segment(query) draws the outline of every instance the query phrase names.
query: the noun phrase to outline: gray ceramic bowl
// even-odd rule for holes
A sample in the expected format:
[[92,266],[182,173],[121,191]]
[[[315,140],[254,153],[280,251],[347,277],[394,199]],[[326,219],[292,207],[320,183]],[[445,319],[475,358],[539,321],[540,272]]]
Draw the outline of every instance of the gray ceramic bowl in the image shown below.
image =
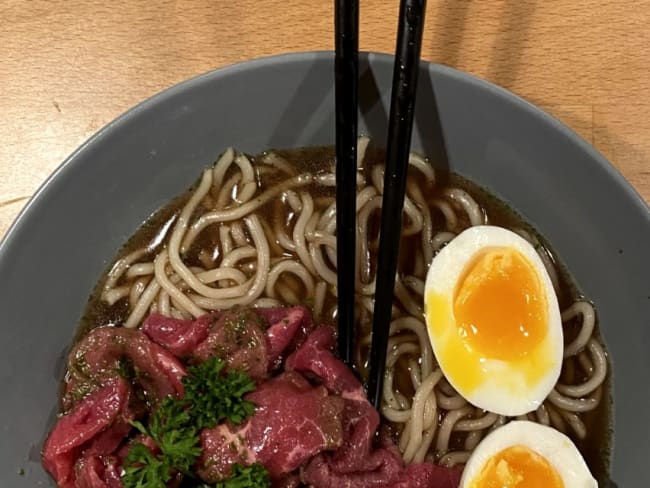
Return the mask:
[[[332,53],[304,53],[258,60],[222,69],[178,85],[141,104],[100,131],[62,164],[28,205],[0,246],[0,345],[0,392],[0,487],[54,486],[40,466],[39,449],[55,414],[57,387],[63,371],[63,358],[87,298],[99,276],[119,248],[146,217],[193,182],[201,170],[229,145],[252,153],[268,148],[334,143],[333,62]],[[650,212],[641,199],[603,157],[563,125],[526,102],[497,87],[440,65],[422,64],[413,147],[480,184],[511,204],[550,241],[581,288],[597,304],[602,330],[614,363],[615,437],[612,474],[621,487],[650,485],[648,458],[650,450],[650,391],[648,380],[650,376]],[[381,55],[361,56],[361,127],[379,142],[385,139],[392,57]]]

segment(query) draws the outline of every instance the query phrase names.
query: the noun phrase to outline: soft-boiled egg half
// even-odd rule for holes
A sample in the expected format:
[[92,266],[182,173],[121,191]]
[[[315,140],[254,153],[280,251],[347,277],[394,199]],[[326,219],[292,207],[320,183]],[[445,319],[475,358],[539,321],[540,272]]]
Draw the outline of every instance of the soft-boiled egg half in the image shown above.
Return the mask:
[[538,254],[530,243],[512,231],[494,226],[475,226],[464,231],[456,237],[433,258],[425,284],[425,314],[429,336],[437,361],[450,384],[473,405],[502,415],[513,416],[536,410],[553,388],[559,376],[563,357],[563,334],[559,306],[551,281]]
[[464,468],[460,488],[596,488],[597,484],[578,450],[568,437],[553,428],[527,421],[513,421],[495,430],[483,439],[475,449]]

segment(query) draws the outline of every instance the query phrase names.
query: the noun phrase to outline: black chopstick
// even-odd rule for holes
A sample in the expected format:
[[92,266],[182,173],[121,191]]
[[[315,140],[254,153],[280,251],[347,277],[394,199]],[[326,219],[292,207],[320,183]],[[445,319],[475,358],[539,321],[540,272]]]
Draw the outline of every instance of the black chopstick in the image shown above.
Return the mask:
[[394,288],[398,257],[402,215],[414,112],[426,0],[402,0],[400,4],[397,44],[394,65],[388,133],[380,234],[373,320],[373,330],[370,354],[370,370],[368,382],[368,398],[378,410],[380,408],[390,327]]
[[338,353],[348,366],[353,367],[354,347],[355,258],[356,248],[356,179],[357,135],[358,77],[358,20],[359,12],[357,0],[335,0],[335,77],[336,121],[336,181],[337,257]]

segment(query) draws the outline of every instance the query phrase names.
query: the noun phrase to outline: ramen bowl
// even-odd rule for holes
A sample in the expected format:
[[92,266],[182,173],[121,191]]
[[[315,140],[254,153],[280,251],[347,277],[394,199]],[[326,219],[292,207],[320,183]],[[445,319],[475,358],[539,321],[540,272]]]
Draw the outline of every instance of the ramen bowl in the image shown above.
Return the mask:
[[[197,175],[229,145],[251,154],[272,147],[284,148],[334,144],[334,111],[333,53],[299,53],[252,61],[221,69],[177,85],[142,103],[98,132],[61,165],[30,201],[0,245],[0,309],[2,313],[0,370],[3,399],[1,406],[0,485],[16,487],[55,486],[40,465],[40,447],[57,414],[56,397],[65,367],[65,358],[85,304],[99,276],[122,245],[148,216],[193,183]],[[580,289],[596,304],[601,332],[613,366],[613,446],[610,472],[620,486],[644,486],[650,484],[650,473],[645,465],[650,447],[650,390],[646,384],[650,369],[650,261],[647,254],[650,241],[650,210],[618,172],[592,147],[555,119],[507,91],[447,67],[422,62],[412,148],[430,158],[438,166],[460,173],[506,202],[545,237]],[[360,57],[360,130],[380,146],[385,139],[393,57],[368,53]]]

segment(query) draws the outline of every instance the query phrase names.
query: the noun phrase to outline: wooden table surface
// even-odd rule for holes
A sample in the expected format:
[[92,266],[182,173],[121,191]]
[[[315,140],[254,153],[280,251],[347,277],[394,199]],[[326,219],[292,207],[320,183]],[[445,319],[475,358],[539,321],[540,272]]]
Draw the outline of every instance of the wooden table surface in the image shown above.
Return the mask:
[[[145,98],[179,81],[227,64],[260,56],[300,50],[333,49],[333,2],[325,0],[112,0],[0,0],[0,237],[4,233],[31,194],[67,155],[106,123]],[[422,57],[462,69],[510,89],[558,117],[598,148],[629,180],[646,201],[650,201],[650,1],[616,0],[610,2],[559,0],[429,0]],[[393,53],[398,0],[361,0],[361,49]]]

